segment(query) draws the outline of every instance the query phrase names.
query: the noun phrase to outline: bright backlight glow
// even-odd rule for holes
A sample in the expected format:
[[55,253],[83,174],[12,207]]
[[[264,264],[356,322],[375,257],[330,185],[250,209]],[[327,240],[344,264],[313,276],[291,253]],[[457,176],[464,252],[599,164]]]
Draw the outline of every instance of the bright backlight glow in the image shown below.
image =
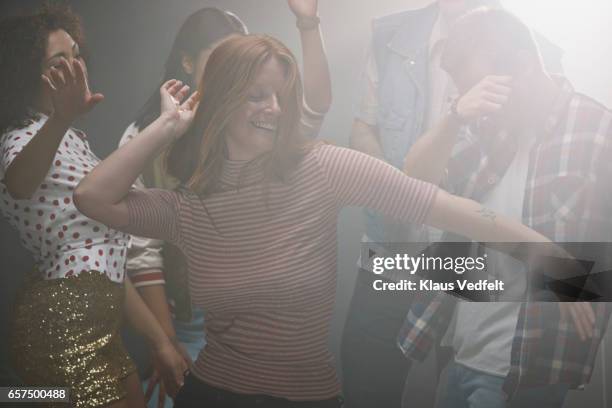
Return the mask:
[[578,90],[588,94],[603,102],[608,106],[612,106],[612,23],[612,2],[608,0],[506,0],[502,2],[506,8],[521,18],[531,27],[565,50],[563,63],[566,74]]

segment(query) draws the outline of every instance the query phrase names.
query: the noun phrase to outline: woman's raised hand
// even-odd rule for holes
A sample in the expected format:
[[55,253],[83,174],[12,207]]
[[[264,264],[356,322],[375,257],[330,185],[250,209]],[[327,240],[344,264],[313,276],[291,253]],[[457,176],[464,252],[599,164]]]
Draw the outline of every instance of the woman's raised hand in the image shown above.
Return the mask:
[[180,81],[172,79],[164,83],[160,89],[161,103],[161,115],[166,115],[172,122],[174,126],[173,131],[176,138],[182,136],[189,128],[192,122],[196,112],[199,100],[199,94],[197,91],[192,93],[188,98],[189,86],[185,85]]
[[71,122],[79,116],[90,111],[98,103],[104,99],[103,95],[99,93],[92,94],[88,86],[87,75],[84,66],[79,59],[74,59],[70,62],[64,58],[61,58],[59,68],[50,68],[49,73],[42,75],[44,85],[49,91],[54,111],[54,115],[67,121]]
[[291,10],[297,18],[304,17],[316,17],[318,8],[318,0],[288,0],[288,4]]

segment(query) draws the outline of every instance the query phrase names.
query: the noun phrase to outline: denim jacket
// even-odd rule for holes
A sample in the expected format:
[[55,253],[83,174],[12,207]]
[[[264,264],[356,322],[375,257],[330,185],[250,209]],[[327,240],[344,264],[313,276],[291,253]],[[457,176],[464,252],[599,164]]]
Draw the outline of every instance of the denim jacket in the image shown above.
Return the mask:
[[373,23],[372,45],[374,58],[376,62],[379,79],[378,93],[379,107],[377,121],[380,139],[385,157],[389,163],[398,168],[402,168],[404,158],[411,147],[421,134],[428,104],[427,86],[428,82],[428,44],[430,35],[438,15],[437,4],[424,9],[399,13],[377,19]]
[[[423,130],[428,102],[429,59],[428,44],[431,33],[438,16],[438,5],[434,4],[424,9],[402,12],[378,18],[373,21],[372,36],[372,55],[375,61],[378,74],[378,102],[377,123],[381,145],[386,161],[395,167],[401,169],[406,155]],[[392,227],[385,222],[384,217],[366,209],[366,225],[368,238],[375,242],[386,242],[407,237],[403,232],[389,230],[403,227],[399,226]]]

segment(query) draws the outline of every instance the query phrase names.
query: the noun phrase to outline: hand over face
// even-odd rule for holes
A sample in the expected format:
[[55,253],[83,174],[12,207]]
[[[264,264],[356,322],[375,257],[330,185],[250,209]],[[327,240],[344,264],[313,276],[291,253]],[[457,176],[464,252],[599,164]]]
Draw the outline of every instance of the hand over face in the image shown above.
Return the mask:
[[466,122],[473,122],[483,117],[493,115],[499,113],[508,102],[512,90],[511,86],[512,78],[507,76],[487,76],[462,96],[457,102],[456,111],[460,118]]
[[43,82],[50,95],[55,115],[71,122],[79,116],[90,111],[98,103],[104,99],[103,95],[98,93],[92,94],[89,88],[85,68],[79,59],[75,58],[71,62],[61,57],[59,69],[53,67],[49,69],[48,75],[44,74],[42,76]]

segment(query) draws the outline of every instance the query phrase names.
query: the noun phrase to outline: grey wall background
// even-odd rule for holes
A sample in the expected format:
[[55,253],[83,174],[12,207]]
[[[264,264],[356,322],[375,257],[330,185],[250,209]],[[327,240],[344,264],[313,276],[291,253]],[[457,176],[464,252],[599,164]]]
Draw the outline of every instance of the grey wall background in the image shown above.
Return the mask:
[[[173,1],[153,0],[106,1],[79,0],[70,2],[74,10],[82,16],[90,54],[89,67],[93,89],[105,94],[107,99],[77,125],[87,131],[93,150],[101,157],[105,157],[115,148],[123,131],[143,102],[157,86],[162,70],[162,66],[177,30],[188,14],[204,6],[215,6],[234,11],[246,22],[252,32],[265,32],[281,39],[301,58],[298,34],[294,24],[294,18],[284,0],[177,0]],[[333,80],[334,102],[320,136],[337,144],[347,145],[352,117],[352,108],[356,97],[364,54],[369,38],[369,24],[372,17],[403,9],[421,7],[429,0],[320,0],[320,12]],[[357,209],[349,209],[343,212],[339,225],[338,251],[339,255],[337,305],[330,338],[330,345],[337,355],[342,326],[354,284],[355,266],[362,229],[361,218]],[[2,344],[6,336],[11,304],[22,272],[31,267],[31,260],[21,248],[14,232],[1,219],[0,227],[0,361],[3,357]],[[599,367],[590,386],[583,393],[572,393],[566,406],[604,407],[602,392],[602,367]],[[609,104],[612,103],[610,71],[595,68],[584,77],[601,79],[608,87],[606,92],[592,87],[592,92]],[[38,0],[1,0],[0,15],[8,15],[40,4]],[[608,335],[608,373],[612,367],[612,344]],[[599,68],[612,66],[609,57],[602,66],[600,57]],[[612,388],[612,383],[608,378],[608,388]],[[593,87],[591,82],[582,82]]]

